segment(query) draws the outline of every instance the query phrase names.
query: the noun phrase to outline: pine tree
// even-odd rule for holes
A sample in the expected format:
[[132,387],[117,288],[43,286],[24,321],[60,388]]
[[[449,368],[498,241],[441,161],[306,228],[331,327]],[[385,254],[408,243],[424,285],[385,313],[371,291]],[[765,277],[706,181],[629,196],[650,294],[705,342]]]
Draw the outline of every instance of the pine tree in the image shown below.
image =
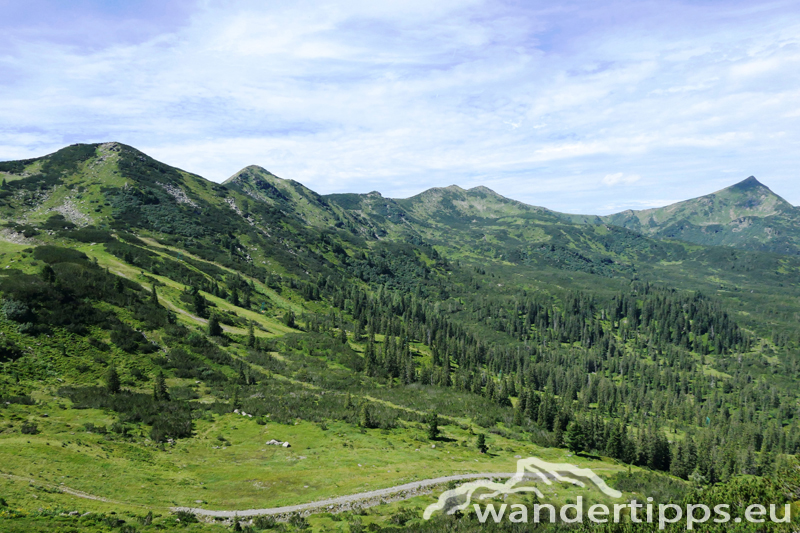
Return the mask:
[[496,391],[495,400],[499,405],[503,407],[507,407],[511,406],[508,389],[506,384],[506,380],[501,379],[500,382],[499,387]]
[[360,426],[366,429],[374,428],[374,421],[371,414],[370,410],[366,402],[362,406],[360,416]]
[[486,439],[484,434],[480,433],[477,437],[476,442],[476,447],[480,453],[484,454],[488,451],[488,447],[486,443]]
[[234,409],[240,409],[241,407],[241,401],[239,395],[239,387],[235,385],[234,389],[234,393],[231,402]]
[[108,393],[113,394],[119,393],[121,385],[119,375],[114,364],[109,367],[106,377],[106,389]]
[[51,283],[55,282],[56,278],[55,272],[50,265],[45,265],[42,270],[41,275],[42,279],[46,282]]
[[561,416],[557,416],[555,420],[554,428],[553,428],[555,443],[556,447],[562,447],[564,444],[564,431],[565,433],[564,425],[564,421]]
[[163,371],[159,371],[156,381],[154,385],[154,400],[159,401],[169,401],[170,399]]
[[570,423],[564,436],[564,440],[569,450],[576,454],[588,451],[587,442],[587,437],[584,426],[582,423],[576,420]]
[[218,316],[213,313],[209,319],[208,326],[208,334],[211,336],[221,336],[223,332],[222,328],[220,324]]
[[193,305],[195,312],[199,317],[204,318],[208,318],[208,304],[206,300],[200,292],[200,291],[196,289],[192,289],[193,293]]
[[377,363],[375,353],[374,339],[370,337],[370,339],[365,350],[365,367],[364,371],[366,376],[374,376],[376,371]]
[[151,284],[151,290],[150,301],[154,304],[159,306],[159,302],[156,288],[155,284]]
[[440,433],[439,426],[439,421],[438,416],[435,412],[431,412],[428,416],[428,436],[429,440],[434,440],[438,439]]
[[523,412],[520,407],[519,405],[514,409],[513,424],[517,426],[522,426],[523,424]]
[[250,347],[254,347],[255,345],[255,339],[253,323],[251,320],[248,324],[248,333],[247,346]]
[[534,392],[530,390],[526,404],[526,414],[529,419],[533,420],[537,420],[540,404],[540,397]]

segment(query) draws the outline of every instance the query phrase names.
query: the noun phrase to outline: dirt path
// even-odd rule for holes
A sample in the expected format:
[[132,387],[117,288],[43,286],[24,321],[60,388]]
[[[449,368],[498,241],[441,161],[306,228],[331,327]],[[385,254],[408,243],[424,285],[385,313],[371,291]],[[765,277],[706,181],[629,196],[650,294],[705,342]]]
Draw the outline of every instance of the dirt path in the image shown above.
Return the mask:
[[125,504],[125,503],[93,495],[61,485],[56,485],[52,483],[44,482],[30,478],[25,477],[12,474],[0,474],[0,476],[12,480],[26,482],[33,485],[37,485],[52,490],[71,495],[76,497],[109,503],[125,505],[131,505],[140,506],[136,504]]
[[[429,492],[425,489],[452,481],[465,481],[479,479],[504,479],[515,477],[516,473],[478,473],[454,475],[416,481],[396,486],[297,505],[270,508],[221,511],[187,507],[170,507],[171,512],[186,511],[201,516],[225,518],[242,517],[250,517],[266,515],[289,515],[300,512],[338,512],[357,507],[371,507],[385,501],[397,501],[411,498]],[[0,477],[38,485],[80,498],[115,504],[144,507],[140,505],[121,502],[90,494],[61,485],[57,485],[11,474],[0,473]],[[531,474],[524,477],[528,480],[538,480],[539,478]],[[545,473],[549,478],[556,479],[551,474]]]
[[[378,504],[385,499],[390,499],[394,501],[411,498],[420,495],[427,488],[453,481],[494,478],[510,478],[516,475],[515,473],[485,473],[481,474],[463,474],[422,480],[392,487],[303,504],[272,508],[220,511],[186,507],[175,507],[170,509],[174,511],[186,511],[202,516],[228,518],[237,517],[248,517],[266,515],[281,515],[307,511],[312,512],[330,511],[342,507],[349,508],[356,504],[362,504],[366,507]],[[535,477],[530,475],[530,479],[538,479]]]

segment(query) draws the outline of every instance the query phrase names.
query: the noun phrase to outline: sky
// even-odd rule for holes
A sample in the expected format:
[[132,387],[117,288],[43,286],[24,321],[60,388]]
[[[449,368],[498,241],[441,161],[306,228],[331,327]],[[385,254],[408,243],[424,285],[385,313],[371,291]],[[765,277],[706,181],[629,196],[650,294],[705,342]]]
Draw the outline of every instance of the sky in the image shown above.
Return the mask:
[[380,191],[384,196],[402,198],[435,186],[488,187],[507,197],[565,212],[602,214],[664,205],[724,188],[753,175],[794,205],[800,202],[800,1],[549,1],[409,0],[386,2],[155,0],[0,0],[0,161],[42,156],[69,144],[116,141],[131,145],[159,160],[219,182],[250,164],[260,165],[280,177],[294,179],[320,193]]

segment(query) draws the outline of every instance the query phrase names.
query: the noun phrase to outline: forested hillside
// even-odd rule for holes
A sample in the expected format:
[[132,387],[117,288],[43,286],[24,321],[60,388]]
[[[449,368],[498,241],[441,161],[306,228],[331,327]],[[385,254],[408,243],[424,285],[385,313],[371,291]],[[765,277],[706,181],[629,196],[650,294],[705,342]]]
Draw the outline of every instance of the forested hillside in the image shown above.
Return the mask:
[[[134,531],[178,527],[169,508],[243,509],[298,504],[442,475],[513,470],[516,455],[528,454],[581,463],[618,480],[627,494],[670,485],[662,501],[678,501],[689,488],[749,493],[750,482],[794,502],[793,456],[800,452],[798,378],[800,258],[755,245],[738,249],[685,242],[613,220],[589,224],[504,198],[487,189],[436,188],[405,200],[391,200],[377,193],[322,196],[258,167],[247,167],[221,185],[163,164],[129,146],[107,143],[71,146],[43,158],[0,163],[0,294],[0,525],[32,531],[53,527]],[[310,517],[293,516],[283,528],[429,528],[418,513],[397,504]],[[236,519],[208,526],[183,513],[183,528],[240,527]],[[467,517],[446,526],[466,531],[478,527]],[[77,500],[60,486],[108,500]],[[247,527],[274,527],[263,520]],[[291,446],[263,444],[272,438]]]

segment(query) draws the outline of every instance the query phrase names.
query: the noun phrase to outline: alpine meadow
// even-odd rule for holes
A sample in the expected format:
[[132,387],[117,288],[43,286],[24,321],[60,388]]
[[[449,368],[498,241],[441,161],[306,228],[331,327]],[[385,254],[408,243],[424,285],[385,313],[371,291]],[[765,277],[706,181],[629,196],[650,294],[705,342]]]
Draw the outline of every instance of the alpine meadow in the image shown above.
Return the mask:
[[[655,505],[731,504],[732,523],[705,522],[694,529],[710,532],[797,531],[800,495],[800,211],[752,176],[712,194],[667,206],[604,216],[562,213],[508,199],[487,188],[436,187],[402,200],[376,193],[323,195],[252,165],[219,184],[160,162],[130,146],[109,142],[72,145],[42,157],[0,164],[0,532],[274,531],[411,532],[544,531],[659,531],[658,523],[481,523],[473,507],[423,518],[423,510],[463,480],[510,477],[521,457],[590,469],[629,501],[651,498]],[[474,503],[567,505],[616,501],[591,486],[543,476],[534,485],[541,491],[488,496]],[[791,521],[752,523],[741,520],[750,504],[791,506]],[[685,524],[676,521],[662,530],[683,532]]]

